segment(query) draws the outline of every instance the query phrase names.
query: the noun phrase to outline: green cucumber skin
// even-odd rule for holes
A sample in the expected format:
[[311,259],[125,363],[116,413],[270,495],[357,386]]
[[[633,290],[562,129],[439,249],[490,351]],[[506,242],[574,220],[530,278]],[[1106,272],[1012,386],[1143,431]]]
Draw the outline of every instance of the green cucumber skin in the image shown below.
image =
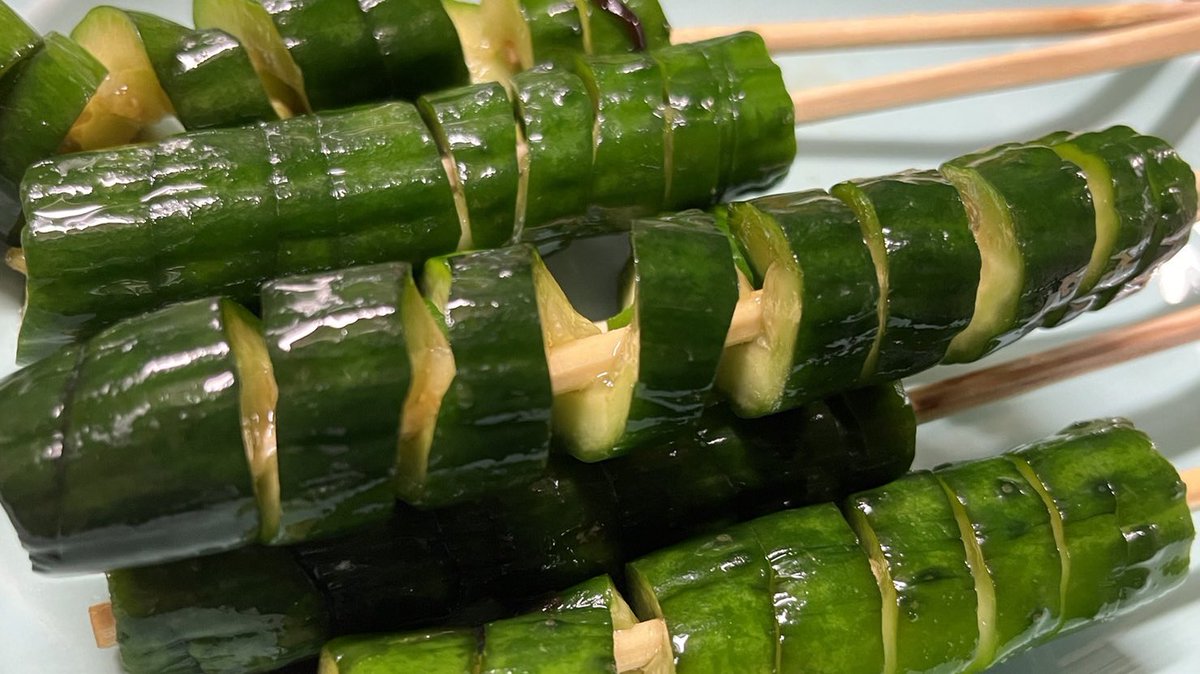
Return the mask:
[[1014,457],[1027,463],[1053,501],[1063,521],[1065,546],[1070,568],[1059,630],[1071,630],[1091,620],[1103,619],[1156,597],[1182,582],[1188,571],[1190,547],[1195,532],[1185,498],[1186,488],[1171,465],[1156,450],[1150,439],[1124,420],[1104,420],[1075,425],[1047,440],[1018,450]]
[[[454,354],[456,373],[440,407],[425,479],[414,485],[402,475],[400,492],[404,500],[426,506],[445,505],[491,491],[528,482],[542,473],[549,456],[552,395],[533,280],[533,250],[525,245],[510,248],[451,256],[430,264],[448,264],[452,280],[444,318],[449,344]],[[498,377],[510,383],[498,390],[494,386]]]
[[473,248],[496,248],[510,241],[514,234],[518,179],[517,144],[513,105],[504,86],[497,83],[483,83],[424,96],[418,103],[426,123],[433,131],[443,152],[453,158],[459,182],[467,204]]
[[631,233],[636,289],[636,307],[640,348],[638,380],[634,390],[625,436],[612,451],[618,453],[646,445],[648,439],[693,424],[710,402],[717,369],[738,298],[737,278],[728,250],[728,238],[707,214],[676,215],[670,220],[636,220]]
[[329,221],[330,203],[326,200],[327,239],[335,254],[322,265],[326,269],[389,261],[416,262],[457,249],[461,229],[448,179],[436,143],[414,105],[397,102],[321,117],[321,138],[333,195],[332,209],[336,214],[336,222]]
[[665,188],[664,165],[665,150],[664,93],[665,87],[662,70],[651,57],[639,54],[597,56],[576,59],[574,66],[593,98],[595,109],[591,203],[602,208],[627,209],[630,213],[652,215],[662,210]]
[[42,46],[42,40],[38,33],[18,14],[6,4],[0,3],[0,81],[17,66],[35,53]]
[[[324,610],[324,599],[286,550],[250,549],[162,565],[108,573],[108,582],[123,667],[133,674],[237,674],[271,670],[313,655],[331,635],[329,619]],[[203,576],[205,583],[180,584],[180,579]]]
[[4,399],[8,421],[0,426],[0,500],[22,543],[34,560],[54,553],[58,531],[58,500],[61,489],[60,476],[63,452],[65,422],[82,352],[79,346],[69,346],[42,360],[17,372],[0,384],[0,398]]
[[481,674],[508,674],[512,672],[525,672],[536,674],[616,673],[614,654],[612,617],[607,606],[590,606],[586,605],[532,613],[489,624],[485,627],[483,647],[477,672]]
[[387,636],[343,637],[324,645],[323,658],[337,662],[337,674],[472,674],[477,671],[479,633],[472,629],[448,629],[441,631]]
[[279,392],[276,414],[281,512],[280,532],[270,543],[277,544],[309,540],[391,517],[394,504],[393,482],[400,414],[411,378],[399,308],[402,289],[411,271],[407,264],[390,264],[277,280],[262,287],[264,331]]
[[[845,506],[856,526],[869,528],[873,532],[886,563],[898,604],[896,644],[896,671],[959,671],[972,661],[979,636],[976,614],[975,582],[968,564],[958,525],[946,494],[938,480],[930,472],[914,472],[891,484],[851,496]],[[863,529],[859,529],[860,540],[864,535]]]
[[528,195],[524,220],[526,227],[536,227],[585,212],[590,201],[589,187],[592,180],[591,158],[595,117],[594,106],[583,81],[577,75],[561,70],[541,71],[536,69],[518,74],[513,79],[517,109],[528,151]]
[[[802,278],[801,315],[791,369],[780,404],[788,408],[845,389],[847,382],[858,381],[879,329],[876,306],[879,299],[879,286],[874,266],[854,212],[841,201],[822,191],[810,191],[797,194],[763,197],[746,203],[743,207],[773,220],[780,228],[800,269]],[[738,217],[736,205],[730,217]]]
[[795,112],[779,67],[773,62],[761,37],[753,33],[740,33],[735,35],[699,43],[717,79],[719,98],[729,105],[721,120],[730,125],[722,149],[722,155],[728,162],[721,174],[720,191],[726,200],[751,191],[764,190],[780,181],[794,161],[796,153],[795,126]]
[[[717,674],[737,672],[770,674],[775,671],[776,641],[775,612],[770,591],[771,571],[755,533],[746,524],[639,559],[630,564],[627,572],[632,584],[646,588],[655,598],[672,638],[676,670],[680,674]],[[642,619],[660,617],[648,606],[635,606]]]
[[[26,283],[27,306],[22,322],[17,357],[22,364],[34,361],[97,330],[94,326],[111,325],[126,316],[136,315],[153,302],[156,247],[150,233],[151,224],[137,215],[143,207],[137,195],[150,192],[154,153],[147,147],[134,147],[117,154],[101,152],[80,154],[35,164],[29,170],[23,192],[26,224],[20,235],[29,271]],[[76,209],[90,213],[86,219],[70,217]],[[103,267],[97,267],[97,260],[106,260]],[[74,227],[63,227],[69,221]]]
[[406,100],[414,100],[423,93],[464,85],[470,80],[458,34],[440,0],[357,0],[381,55],[384,71],[389,75],[391,95]]
[[70,38],[54,33],[45,35],[42,47],[5,74],[0,84],[0,144],[5,150],[0,156],[0,226],[6,237],[21,210],[18,194],[25,171],[34,163],[58,152],[72,126],[94,94],[107,74],[103,65]]
[[520,0],[519,4],[522,15],[528,28],[532,45],[534,62],[544,63],[562,54],[582,53],[584,49],[583,36],[583,19],[575,0]]
[[714,74],[704,54],[692,45],[679,45],[655,51],[653,55],[662,69],[666,85],[666,132],[668,136],[666,151],[670,168],[668,173],[664,209],[676,210],[710,204],[717,201],[722,162],[721,143],[723,130],[713,92]]
[[[275,276],[278,241],[275,196],[269,189],[271,170],[265,138],[258,128],[200,131],[164,141],[156,150],[152,178],[154,193],[143,206],[151,216],[150,235],[155,247],[154,301],[162,303],[220,294],[245,302],[255,301],[260,283]],[[262,213],[265,217],[248,226],[246,213]]]
[[[43,564],[56,572],[121,568],[240,547],[256,538],[259,521],[253,486],[240,431],[239,383],[222,316],[220,300],[203,300],[174,306],[160,313],[125,321],[88,341],[69,402],[63,442],[57,552]],[[195,438],[204,438],[203,448],[197,450]]]
[[935,470],[936,474],[960,503],[973,529],[995,591],[996,609],[996,649],[988,661],[998,661],[1013,652],[1036,643],[1055,629],[1060,613],[1060,589],[1062,566],[1046,505],[1039,494],[1007,457],[996,457]]
[[[625,21],[601,9],[598,3],[587,0],[587,15],[585,19],[589,23],[592,45],[591,53],[595,55],[642,51],[635,42],[630,30]],[[661,6],[657,0],[623,0],[626,6],[636,18],[645,42],[645,51],[652,51],[670,45],[669,26]]]
[[[777,635],[776,671],[822,674],[870,674],[881,671],[883,666],[883,647],[880,629],[881,599],[869,562],[856,537],[835,505],[827,504],[773,514],[752,521],[747,526],[757,538],[763,555],[772,569],[768,591],[774,602]],[[855,644],[853,649],[836,649],[833,644]]]
[[245,50],[236,39],[221,30],[194,30],[148,13],[127,11],[128,16],[135,23],[160,84],[170,100],[180,123],[188,130],[230,126],[239,126],[278,118]]
[[1090,260],[1096,237],[1094,208],[1085,178],[1078,167],[1062,159],[1048,147],[1032,145],[1008,145],[977,155],[969,155],[950,162],[953,166],[971,171],[997,191],[1009,209],[1016,243],[1022,258],[1024,280],[1011,326],[989,340],[982,353],[971,354],[976,358],[1013,342],[1039,326],[1045,314],[1068,304],[1074,294]]
[[357,0],[259,0],[270,15],[293,60],[303,75],[305,91],[313,110],[322,110],[387,99],[389,80],[378,76],[384,67],[379,48]]
[[638,18],[644,37],[646,51],[655,51],[670,46],[670,26],[662,6],[659,0],[623,0],[625,4]]
[[1154,197],[1147,173],[1142,150],[1127,142],[1137,135],[1131,128],[1118,126],[1099,132],[1068,135],[1046,140],[1053,147],[1066,147],[1093,157],[1104,163],[1110,174],[1110,181],[1113,192],[1113,206],[1118,225],[1117,235],[1107,264],[1093,286],[1074,299],[1069,307],[1047,317],[1043,325],[1050,327],[1075,317],[1084,311],[1100,307],[1108,303],[1100,298],[1116,294],[1136,273],[1141,260],[1145,259],[1157,228],[1156,210],[1152,205]]
[[966,212],[957,190],[935,172],[925,171],[839,184],[831,192],[856,210],[861,221],[878,227],[884,242],[888,275],[887,317],[874,376],[881,380],[900,379],[924,370],[940,362],[954,336],[968,325],[973,314],[981,263]]
[[328,269],[336,256],[330,241],[337,229],[337,219],[329,205],[333,191],[321,139],[321,115],[312,115],[262,124],[271,169],[270,186],[275,198],[278,229],[277,273],[283,275],[308,273]]

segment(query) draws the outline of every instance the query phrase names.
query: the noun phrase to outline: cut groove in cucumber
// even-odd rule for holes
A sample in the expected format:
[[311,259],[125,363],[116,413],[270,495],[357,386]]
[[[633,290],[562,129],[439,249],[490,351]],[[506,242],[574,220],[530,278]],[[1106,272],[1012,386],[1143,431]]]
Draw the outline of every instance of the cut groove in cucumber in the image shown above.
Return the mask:
[[[610,367],[597,373],[595,377],[585,388],[555,393],[552,414],[555,433],[570,453],[584,461],[605,458],[624,434],[638,376],[639,343],[635,320],[613,347]],[[564,347],[577,340],[601,334],[602,330],[574,309],[566,295],[540,259],[534,259],[534,277],[544,341],[548,360],[551,350]]]
[[312,112],[305,90],[303,75],[290,54],[270,15],[263,6],[254,0],[194,0],[193,17],[196,29],[218,28],[235,37],[244,47],[274,107],[281,118]]
[[513,72],[510,67],[492,46],[491,39],[483,20],[483,13],[480,5],[456,0],[444,0],[443,5],[459,36],[464,58],[472,83],[496,81],[508,86]]
[[994,584],[973,526],[963,504],[943,478],[937,477],[938,482],[945,493],[955,517],[964,546],[967,564],[974,578],[977,601],[976,610],[979,635],[974,658],[969,666],[967,671],[981,671],[994,663],[997,649],[998,636],[996,630],[997,605]]
[[270,540],[278,530],[280,518],[280,497],[275,418],[275,411],[278,400],[278,390],[267,348],[258,319],[241,306],[231,301],[222,301],[221,310],[226,332],[235,361],[239,384],[242,434],[259,509],[262,540]]
[[1024,284],[1024,262],[1015,238],[1010,214],[1002,196],[975,171],[969,168],[947,165],[941,168],[942,173],[959,191],[968,214],[981,255],[981,269],[974,314],[968,326],[951,341],[943,363],[957,363],[975,361],[989,350],[993,339],[1010,328],[1016,320],[1019,300]]
[[832,195],[839,198],[852,209],[857,217],[875,269],[879,288],[879,295],[877,303],[878,331],[869,353],[864,363],[861,377],[865,380],[875,374],[878,368],[879,357],[889,318],[889,264],[882,225],[872,203],[859,187],[851,183],[842,183],[830,191]]
[[533,47],[530,32],[522,11],[521,2],[517,0],[480,0],[480,13],[484,34],[495,61],[503,65],[511,75],[530,68],[534,65]]
[[100,6],[91,10],[71,33],[71,37],[88,51],[107,68],[109,73],[67,135],[66,145],[74,150],[92,150],[125,145],[142,136],[145,130],[174,115],[174,108],[162,87],[144,46],[138,27],[127,13],[114,7]]
[[863,513],[854,508],[848,508],[846,514],[847,520],[858,537],[861,545],[868,556],[870,567],[879,587],[882,598],[882,620],[881,624],[884,656],[883,674],[896,674],[897,666],[897,644],[899,613],[897,592],[889,570],[889,566],[878,539]]
[[[736,204],[731,207],[729,225],[757,277],[762,279],[762,331],[753,341],[729,346],[724,350],[718,370],[717,387],[724,392],[740,416],[762,416],[778,409],[791,369],[802,310],[801,304],[803,275],[778,224],[771,218],[749,204]],[[749,294],[750,284],[739,271],[740,296],[744,298]]]
[[454,356],[440,320],[447,304],[450,287],[450,275],[445,263],[426,264],[424,277],[428,299],[422,296],[411,277],[406,281],[401,308],[407,349],[412,373],[412,382],[402,410],[397,477],[402,492],[419,493],[426,477],[433,436],[443,401],[456,374]]
[[1063,159],[1076,165],[1082,169],[1094,204],[1096,215],[1096,240],[1091,257],[1083,277],[1076,292],[1075,297],[1085,296],[1095,287],[1104,273],[1117,240],[1120,223],[1115,207],[1112,174],[1105,162],[1096,156],[1082,151],[1071,143],[1051,145],[1051,148]]
[[511,238],[514,242],[521,240],[524,231],[528,209],[528,200],[531,165],[529,147],[524,126],[519,117],[516,123],[516,145],[518,176],[517,194],[515,208],[513,233]]
[[[1052,530],[1056,547],[1059,552],[1061,564],[1061,573],[1059,607],[1066,607],[1071,567],[1069,551],[1065,537],[1064,525],[1062,515],[1052,497],[1027,461],[1017,456],[1008,456],[1021,475],[1025,478],[1042,500],[1048,511]],[[1066,619],[1065,614],[1060,616],[1060,623]]]
[[614,625],[614,657],[617,673],[622,674],[672,674],[676,672],[669,629],[663,620],[655,620],[621,628]]

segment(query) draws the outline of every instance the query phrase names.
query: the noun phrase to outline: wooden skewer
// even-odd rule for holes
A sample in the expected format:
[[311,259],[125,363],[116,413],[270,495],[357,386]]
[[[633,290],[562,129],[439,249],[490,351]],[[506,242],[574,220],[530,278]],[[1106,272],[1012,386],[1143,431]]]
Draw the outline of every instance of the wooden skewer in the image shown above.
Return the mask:
[[1164,60],[1200,50],[1200,15],[1185,18],[1107,32],[1091,37],[1075,39],[1050,46],[1008,54],[794,92],[792,96],[798,124],[912,104],[1067,78]]
[[1200,5],[1183,2],[1155,2],[1132,4],[1114,4],[1079,7],[1045,8],[1012,8],[996,10],[921,14],[734,26],[674,28],[671,41],[678,43],[695,42],[743,31],[753,31],[762,35],[770,51],[775,54],[820,49],[922,43],[927,42],[1061,34],[1115,28],[1197,15]]

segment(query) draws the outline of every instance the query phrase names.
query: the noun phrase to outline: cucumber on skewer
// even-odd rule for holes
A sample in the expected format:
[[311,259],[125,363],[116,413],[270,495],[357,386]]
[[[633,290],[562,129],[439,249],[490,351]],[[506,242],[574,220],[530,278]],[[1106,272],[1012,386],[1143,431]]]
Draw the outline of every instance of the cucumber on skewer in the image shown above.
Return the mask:
[[42,40],[35,30],[10,7],[6,4],[0,3],[0,80],[10,73],[19,65],[35,53],[42,46]]
[[391,95],[407,100],[414,100],[422,94],[465,84],[470,78],[463,53],[474,45],[464,35],[460,37],[446,7],[441,0],[358,0],[383,61],[384,72],[388,73]]

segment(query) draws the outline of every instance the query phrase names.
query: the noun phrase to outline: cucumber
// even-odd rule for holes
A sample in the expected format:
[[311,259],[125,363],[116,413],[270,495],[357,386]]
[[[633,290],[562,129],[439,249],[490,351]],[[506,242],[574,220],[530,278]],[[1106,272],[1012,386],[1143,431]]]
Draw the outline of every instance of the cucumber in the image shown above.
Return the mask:
[[42,44],[41,36],[16,12],[6,4],[0,3],[0,81],[17,67],[40,49]]
[[506,89],[498,83],[466,86],[422,97],[418,104],[424,119],[436,138],[442,154],[455,167],[451,182],[460,198],[459,220],[464,236],[458,245],[459,249],[494,248],[504,245],[514,237],[519,175],[513,107]]
[[596,56],[576,59],[573,65],[592,97],[595,108],[591,203],[602,208],[620,208],[634,213],[652,215],[662,210],[665,190],[664,168],[665,164],[664,79],[661,67],[646,54]]
[[[320,131],[333,197],[325,206],[328,237],[335,254],[322,265],[326,269],[389,261],[417,262],[456,249],[461,233],[452,193],[437,145],[416,108],[409,103],[395,102],[322,117]],[[336,216],[336,223],[327,217],[331,209]]]
[[970,229],[968,217],[957,190],[934,171],[915,171],[882,178],[853,181],[837,185],[831,191],[855,211],[872,254],[880,287],[880,327],[872,353],[864,367],[864,378],[899,379],[934,366],[942,359],[952,339],[968,325],[973,314],[981,264],[980,255]]
[[279,391],[277,414],[280,495],[282,512],[281,526],[264,540],[275,544],[314,539],[391,517],[394,504],[393,480],[400,411],[410,378],[409,363],[401,356],[406,344],[400,314],[401,291],[411,271],[406,264],[389,264],[278,280],[265,284],[262,291],[264,329]]
[[193,22],[197,29],[219,29],[233,36],[244,48],[267,93],[280,117],[285,118],[314,111],[305,90],[305,78],[267,10],[257,0],[193,0]]
[[269,183],[276,203],[275,213],[278,225],[277,273],[283,275],[319,271],[335,266],[338,258],[335,244],[338,231],[337,217],[329,205],[332,200],[333,188],[329,173],[329,164],[325,157],[321,135],[322,118],[316,114],[282,121],[271,122],[261,125],[271,170]]
[[980,637],[977,621],[977,602],[975,582],[956,516],[939,480],[928,472],[915,472],[891,484],[852,496],[844,506],[847,518],[868,555],[883,598],[883,672],[930,671],[940,667],[955,672],[972,662]]
[[[331,635],[323,598],[288,551],[256,548],[162,565],[110,572],[108,578],[122,666],[134,673],[217,674],[266,671],[313,656]],[[180,578],[202,577],[205,583],[180,584]]]
[[[131,14],[110,6],[100,6],[92,9],[72,31],[71,38],[101,62],[109,73],[68,134],[66,143],[73,150],[88,150],[125,145],[140,137],[146,130],[174,114],[172,103],[160,84],[141,32],[143,26],[152,32],[159,24],[138,22]],[[167,30],[176,25],[163,21]]]
[[656,50],[652,55],[661,66],[666,84],[665,131],[665,185],[664,208],[674,210],[716,202],[722,162],[721,148],[722,126],[717,109],[724,103],[713,100],[714,75],[703,53],[690,44]]
[[669,26],[658,0],[625,0],[621,2],[609,2],[598,0],[577,0],[576,4],[583,19],[583,34],[585,50],[588,54],[613,54],[625,52],[641,52],[658,49],[669,45]]
[[532,27],[526,18],[536,6],[530,7],[530,3],[519,0],[481,0],[479,16],[484,47],[495,61],[502,66],[505,78],[499,81],[506,82],[508,77],[529,69],[535,64],[532,37]]
[[[257,538],[259,523],[253,483],[241,432],[242,400],[250,385],[237,366],[228,305],[216,299],[176,305],[163,312],[126,321],[97,335],[87,345],[68,406],[60,471],[58,548],[46,564],[59,572],[130,567],[240,547]],[[196,450],[196,438],[203,438],[203,449]]]
[[277,118],[281,115],[274,108],[245,48],[229,34],[215,29],[194,31],[151,14],[139,12],[126,12],[136,25],[147,54],[157,76],[157,80],[169,100],[180,123],[187,129],[199,129],[224,126],[238,126]]
[[1012,145],[957,159],[942,166],[941,172],[959,190],[970,216],[982,263],[974,314],[970,324],[952,340],[943,363],[969,362],[1011,342],[1040,325],[1043,316],[1069,302],[1087,270],[1096,238],[1095,209],[1082,171],[1044,146]]
[[530,65],[525,66],[525,70],[537,63],[544,63],[563,54],[578,53],[585,53],[584,40],[584,16],[575,0],[509,0],[509,4],[518,6],[528,32]]
[[0,144],[5,150],[0,156],[0,225],[7,236],[21,210],[17,194],[26,170],[33,164],[60,151],[71,128],[101,85],[106,75],[104,66],[73,40],[55,33],[45,35],[43,47],[8,71],[0,82]]
[[[485,21],[480,4],[459,0],[442,0],[442,4],[458,35],[470,81],[475,83],[490,82],[508,82],[513,73],[509,54],[503,50],[494,49],[491,42],[493,35],[486,31],[495,30],[497,23]],[[503,18],[507,22],[512,15],[505,14]],[[519,24],[511,29],[519,30]]]
[[421,94],[466,84],[470,79],[464,56],[465,42],[461,43],[454,23],[440,0],[357,0],[382,58],[383,71],[388,74],[391,95],[407,100],[414,100]]
[[[505,249],[458,255],[433,260],[426,264],[423,283],[437,315],[432,314],[410,283],[403,301],[405,333],[412,336],[409,352],[414,372],[420,372],[423,359],[433,357],[440,361],[430,384],[417,375],[404,406],[397,491],[408,502],[427,506],[443,505],[508,486],[519,485],[540,474],[548,461],[552,397],[533,279],[534,254],[531,248],[519,246]],[[498,375],[509,380],[503,388],[487,393]]]
[[514,95],[525,148],[527,165],[523,170],[524,212],[518,221],[527,227],[536,227],[585,212],[590,201],[589,189],[592,179],[592,162],[580,159],[591,157],[595,119],[593,104],[582,80],[574,74],[559,70],[543,71],[535,70],[518,74],[513,79]]
[[436,674],[456,674],[475,671],[480,637],[477,631],[472,629],[446,629],[432,632],[391,636],[349,637],[335,640],[325,645],[322,651],[318,674],[381,674],[406,672]]
[[821,190],[795,194],[766,197],[730,206],[728,224],[761,281],[764,329],[758,340],[726,348],[717,383],[740,416],[761,416],[830,394],[859,379],[879,329],[876,306],[880,294],[876,273],[853,210]]

